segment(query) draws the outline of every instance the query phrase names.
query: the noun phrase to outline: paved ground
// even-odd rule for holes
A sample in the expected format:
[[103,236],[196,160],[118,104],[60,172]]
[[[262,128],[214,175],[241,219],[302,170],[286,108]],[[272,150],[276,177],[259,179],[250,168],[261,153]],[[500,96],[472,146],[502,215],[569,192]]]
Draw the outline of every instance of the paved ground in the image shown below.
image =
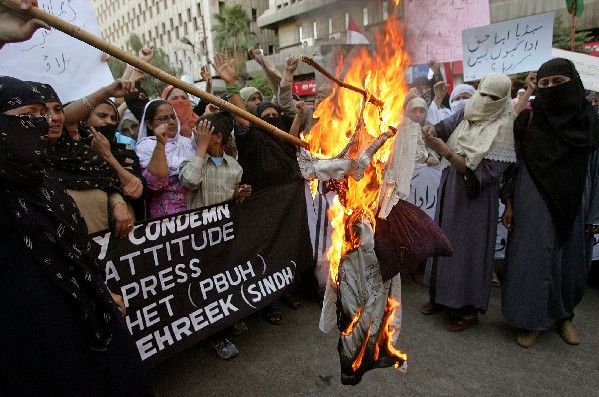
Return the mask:
[[518,347],[513,341],[512,333],[500,314],[499,288],[494,290],[490,309],[476,328],[455,335],[444,330],[442,314],[427,318],[419,313],[419,306],[427,300],[427,291],[422,285],[404,282],[403,294],[404,314],[402,333],[402,349],[409,354],[408,373],[402,374],[391,368],[374,370],[366,374],[358,387],[342,386],[339,380],[339,363],[336,349],[337,335],[321,333],[317,328],[320,310],[317,302],[303,301],[303,307],[296,312],[285,308],[283,323],[278,326],[271,325],[257,317],[248,319],[249,333],[234,338],[241,354],[228,362],[220,361],[209,346],[199,345],[180,354],[156,367],[151,373],[154,390],[161,396],[387,396],[410,395],[504,395],[539,396],[556,395],[599,396],[599,289],[590,286],[574,320],[583,335],[583,343],[576,347],[566,345],[554,329],[542,335],[537,346],[527,350]]

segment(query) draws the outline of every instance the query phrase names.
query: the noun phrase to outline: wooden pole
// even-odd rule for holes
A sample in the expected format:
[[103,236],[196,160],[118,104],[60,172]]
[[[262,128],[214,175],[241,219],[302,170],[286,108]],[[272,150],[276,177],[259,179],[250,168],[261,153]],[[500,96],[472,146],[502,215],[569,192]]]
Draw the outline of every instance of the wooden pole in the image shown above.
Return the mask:
[[300,139],[283,131],[248,112],[198,88],[181,80],[174,76],[165,72],[158,68],[90,33],[36,7],[32,7],[29,11],[22,10],[18,1],[12,0],[0,0],[0,4],[12,10],[16,15],[24,15],[44,21],[48,25],[92,46],[162,81],[213,104],[258,126],[271,134],[301,147],[308,149],[308,144]]
[[575,51],[576,49],[576,0],[574,0],[572,4],[571,16],[571,35],[570,33],[571,44],[570,42],[571,51]]

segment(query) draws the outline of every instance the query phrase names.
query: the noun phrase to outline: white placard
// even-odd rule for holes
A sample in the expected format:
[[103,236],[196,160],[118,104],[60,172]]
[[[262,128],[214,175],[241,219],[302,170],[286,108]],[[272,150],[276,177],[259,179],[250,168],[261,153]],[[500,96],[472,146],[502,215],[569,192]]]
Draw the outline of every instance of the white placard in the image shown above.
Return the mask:
[[570,60],[574,63],[579,74],[585,89],[595,91],[599,91],[599,57],[553,48],[552,52],[553,58],[565,58]]
[[[0,51],[0,75],[8,75],[24,80],[36,81],[50,84],[57,92],[63,103],[80,98],[114,81],[107,64],[101,61],[102,53],[101,51],[55,29],[49,30],[39,29],[30,40],[22,43],[6,44]],[[44,10],[95,35],[100,36],[100,31],[95,12],[89,0],[39,0],[38,5]]]
[[535,70],[543,63],[552,58],[552,45],[554,18],[554,11],[545,13],[493,24],[487,26],[469,29],[462,31],[462,47],[464,74],[464,81],[470,81],[477,80],[492,72],[499,72],[507,74],[511,74]]

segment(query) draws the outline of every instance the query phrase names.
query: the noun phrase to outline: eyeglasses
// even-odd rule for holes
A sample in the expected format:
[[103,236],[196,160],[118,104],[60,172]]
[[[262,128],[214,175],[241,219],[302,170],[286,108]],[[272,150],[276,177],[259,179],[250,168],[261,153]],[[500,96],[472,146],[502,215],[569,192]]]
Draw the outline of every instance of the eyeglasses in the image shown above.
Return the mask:
[[177,117],[176,114],[172,113],[172,114],[159,117],[157,117],[153,120],[156,121],[157,121],[161,123],[165,123],[169,121],[169,120],[176,121],[177,121]]

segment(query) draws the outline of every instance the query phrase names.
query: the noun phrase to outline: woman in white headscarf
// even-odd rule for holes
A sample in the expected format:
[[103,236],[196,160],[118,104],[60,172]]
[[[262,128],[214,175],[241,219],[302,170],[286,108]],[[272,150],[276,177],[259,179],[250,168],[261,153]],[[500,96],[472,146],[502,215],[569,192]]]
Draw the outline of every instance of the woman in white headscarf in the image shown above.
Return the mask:
[[181,185],[178,177],[180,164],[195,153],[190,139],[180,135],[180,125],[176,114],[171,104],[163,100],[154,100],[146,104],[141,122],[136,148],[142,170],[143,175],[151,192],[150,217],[153,218],[182,212],[187,209],[186,189]]
[[440,99],[436,96],[429,106],[426,118],[427,122],[434,125],[449,117],[455,113],[461,112],[468,101],[476,91],[474,87],[468,84],[460,84],[455,86],[449,98],[449,104],[450,108],[444,107],[441,106],[442,96]]
[[498,214],[499,178],[509,165],[516,161],[513,132],[514,115],[510,97],[511,81],[505,74],[491,73],[482,80],[478,91],[468,100],[463,111],[456,114],[433,127],[425,127],[424,139],[426,143],[444,157],[441,163],[443,171],[438,193],[439,200],[435,219],[452,243],[454,250],[453,256],[436,258],[428,264],[426,276],[430,284],[430,301],[422,309],[423,314],[434,314],[444,307],[448,308],[450,316],[446,324],[447,329],[456,333],[478,323],[478,312],[484,313],[488,308],[494,264],[494,252]]

